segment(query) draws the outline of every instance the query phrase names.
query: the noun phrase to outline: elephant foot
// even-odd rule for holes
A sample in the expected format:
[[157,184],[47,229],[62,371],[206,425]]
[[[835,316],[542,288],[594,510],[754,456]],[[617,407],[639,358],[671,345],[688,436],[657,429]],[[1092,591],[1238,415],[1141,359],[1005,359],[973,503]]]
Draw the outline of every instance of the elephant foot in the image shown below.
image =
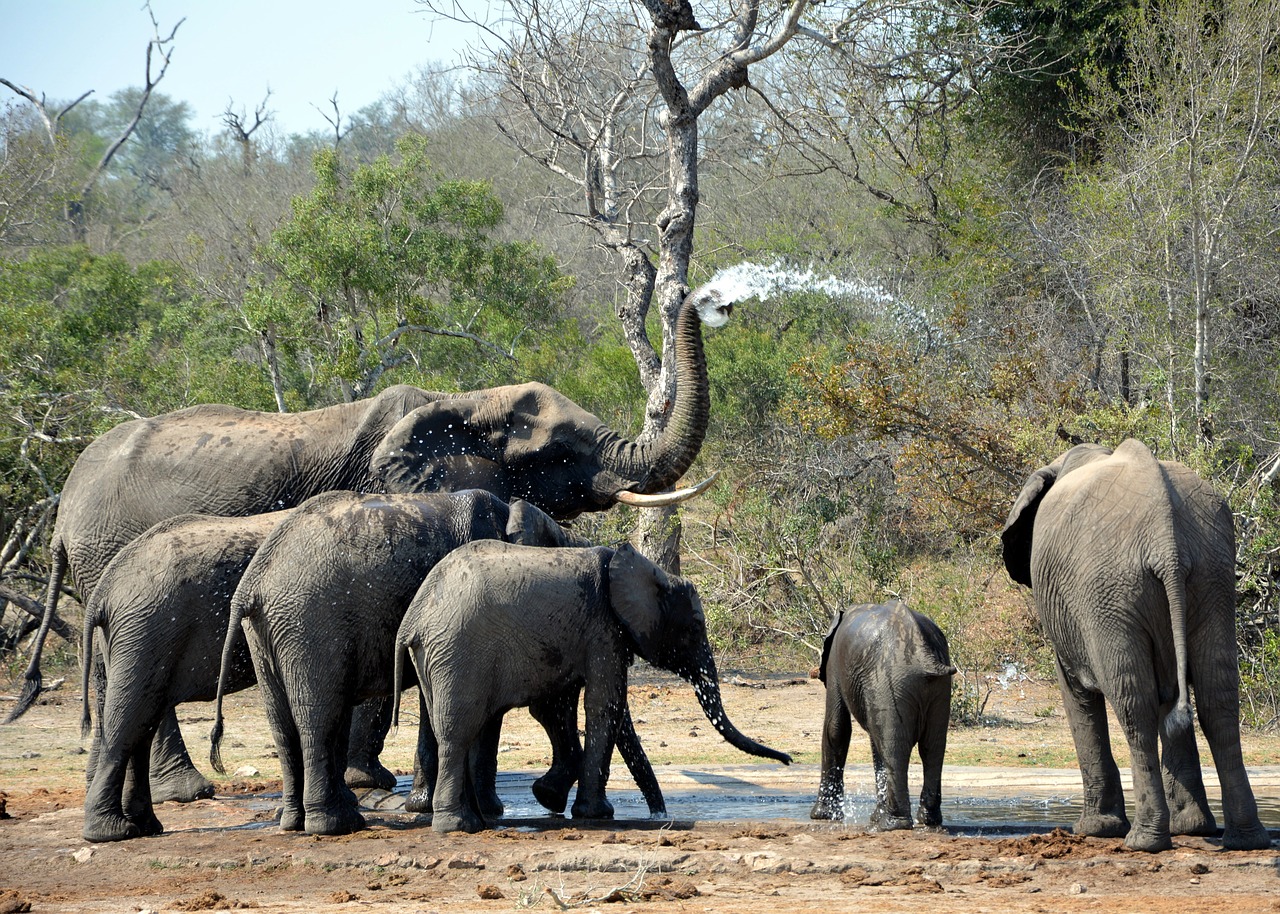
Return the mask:
[[574,783],[574,779],[567,780],[560,778],[553,777],[550,772],[535,780],[532,786],[532,791],[536,800],[549,811],[555,814],[562,814],[566,808],[570,790]]
[[1229,850],[1262,850],[1269,849],[1272,843],[1269,831],[1258,821],[1246,828],[1234,827],[1227,827],[1224,831],[1222,843],[1223,848]]
[[215,785],[194,768],[184,766],[167,772],[151,774],[150,781],[151,801],[155,803],[170,801],[185,803],[213,797],[215,793]]
[[141,832],[142,836],[148,837],[161,835],[165,832],[163,826],[151,810],[140,813],[128,815],[129,820],[135,824]]
[[459,832],[474,833],[483,830],[486,826],[484,821],[472,811],[468,810],[450,811],[440,810],[433,813],[432,828],[437,833]]
[[128,840],[145,836],[139,825],[120,814],[91,814],[86,813],[82,836],[86,841],[97,843]]
[[1170,830],[1172,834],[1199,836],[1215,836],[1219,833],[1215,818],[1207,806],[1191,805],[1171,812]]
[[430,813],[432,809],[432,792],[429,788],[413,787],[406,798],[404,806],[406,811],[416,813]]
[[839,821],[844,819],[843,797],[819,796],[810,809],[809,818],[816,820],[832,820]]
[[396,775],[380,763],[377,759],[373,760],[349,763],[344,775],[344,782],[350,788],[378,788],[389,791],[394,791],[397,783]]
[[1170,835],[1167,830],[1135,825],[1126,836],[1124,842],[1126,849],[1145,852],[1158,852],[1172,849],[1173,845]]
[[1126,816],[1096,813],[1082,815],[1073,827],[1073,834],[1084,836],[1108,838],[1125,837],[1130,831],[1130,825]]
[[308,810],[305,815],[304,828],[307,834],[332,836],[349,834],[364,829],[367,824],[363,816],[357,810],[345,807],[338,810]]
[[910,816],[893,815],[877,809],[870,818],[870,829],[876,831],[910,830],[914,827]]
[[476,801],[482,817],[488,820],[499,819],[505,815],[505,807],[495,790],[486,792],[477,793]]
[[941,829],[943,821],[940,809],[926,809],[922,808],[918,811],[917,820],[917,824],[925,828],[932,829]]
[[281,810],[279,822],[282,831],[291,832],[302,832],[305,824],[303,812],[299,808],[289,805],[285,805]]
[[604,795],[593,801],[582,796],[580,791],[572,807],[572,818],[577,819],[597,819],[610,820],[614,818],[614,808]]

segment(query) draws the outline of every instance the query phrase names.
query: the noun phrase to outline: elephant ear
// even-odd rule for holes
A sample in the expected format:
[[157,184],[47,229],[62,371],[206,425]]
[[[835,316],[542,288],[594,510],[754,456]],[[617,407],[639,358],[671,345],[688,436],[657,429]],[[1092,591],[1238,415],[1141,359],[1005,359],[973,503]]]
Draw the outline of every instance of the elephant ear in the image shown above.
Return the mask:
[[836,633],[843,619],[844,610],[837,610],[833,615],[832,622],[824,639],[819,670],[819,680],[825,684],[828,660],[835,638]]
[[488,489],[503,498],[507,497],[499,456],[494,453],[490,436],[480,420],[488,403],[477,398],[460,397],[436,402],[412,410],[389,430],[375,449],[370,462],[371,475],[389,492],[406,494],[439,491],[457,491],[467,488]]
[[648,661],[659,656],[662,623],[662,596],[671,586],[666,574],[657,566],[639,553],[628,543],[615,550],[608,563],[608,585],[612,608],[636,646],[638,653]]
[[506,531],[506,537],[509,542],[523,545],[547,547],[583,547],[591,544],[585,540],[573,535],[535,505],[522,499],[516,499],[510,503],[510,511]]
[[1011,511],[1001,532],[1004,563],[1011,580],[1032,587],[1030,564],[1034,523],[1041,502],[1058,478],[1059,462],[1033,472],[1025,483]]

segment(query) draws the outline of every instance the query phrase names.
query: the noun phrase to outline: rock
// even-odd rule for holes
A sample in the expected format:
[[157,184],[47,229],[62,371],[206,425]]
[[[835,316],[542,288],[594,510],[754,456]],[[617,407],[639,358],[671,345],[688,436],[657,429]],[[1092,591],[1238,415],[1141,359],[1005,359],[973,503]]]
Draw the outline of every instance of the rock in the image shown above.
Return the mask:
[[232,775],[234,777],[256,777],[260,776],[260,771],[254,766],[246,764],[235,770]]

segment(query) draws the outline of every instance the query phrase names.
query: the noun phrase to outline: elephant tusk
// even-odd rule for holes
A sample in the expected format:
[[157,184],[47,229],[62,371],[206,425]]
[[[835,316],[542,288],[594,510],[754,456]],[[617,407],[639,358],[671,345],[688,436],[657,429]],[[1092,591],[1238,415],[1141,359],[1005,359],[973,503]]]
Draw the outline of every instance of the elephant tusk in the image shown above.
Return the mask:
[[694,486],[658,494],[647,495],[624,490],[617,493],[615,497],[617,501],[635,507],[660,507],[675,504],[692,498],[702,493],[712,485],[718,476],[719,471],[715,471],[711,476]]

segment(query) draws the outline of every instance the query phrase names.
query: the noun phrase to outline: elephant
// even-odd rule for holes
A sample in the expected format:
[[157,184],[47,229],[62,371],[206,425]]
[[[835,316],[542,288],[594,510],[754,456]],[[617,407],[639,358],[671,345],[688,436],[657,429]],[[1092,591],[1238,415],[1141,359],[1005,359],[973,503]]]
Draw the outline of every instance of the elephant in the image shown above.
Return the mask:
[[826,686],[820,787],[809,815],[814,819],[844,819],[844,767],[851,735],[851,717],[870,735],[877,797],[870,824],[877,830],[911,829],[912,821],[907,785],[910,754],[917,746],[925,775],[916,818],[923,827],[941,827],[941,778],[950,718],[951,680],[957,669],[951,665],[946,637],[933,621],[899,601],[882,604],[861,604],[836,612],[823,645],[818,677]]
[[[734,307],[719,288],[709,285],[687,294],[680,310],[674,343],[677,387],[665,432],[653,440],[632,442],[550,386],[530,383],[459,393],[436,393],[405,385],[389,387],[374,397],[294,414],[248,411],[220,405],[203,405],[123,423],[94,440],[77,459],[64,486],[50,546],[50,577],[44,612],[18,700],[5,723],[23,715],[40,694],[42,651],[68,569],[86,603],[111,558],[125,545],[161,519],[192,512],[239,517],[295,507],[312,496],[332,490],[402,493],[485,488],[507,501],[526,499],[560,521],[623,503],[642,506],[669,504],[695,495],[707,484],[665,493],[694,462],[705,434],[710,402],[700,323],[721,327]],[[173,715],[167,715],[160,732],[169,759],[152,777],[153,798],[187,801],[212,795],[212,785],[193,767]],[[390,776],[366,748],[361,773],[353,772],[359,784],[383,783]],[[364,731],[379,730],[367,720]]]
[[486,826],[483,814],[468,797],[466,759],[489,721],[511,709],[582,688],[586,734],[572,816],[585,819],[610,819],[614,811],[604,792],[619,719],[614,710],[625,706],[628,668],[636,655],[691,682],[708,719],[729,743],[744,752],[790,764],[790,756],[747,738],[725,715],[701,603],[692,583],[667,573],[629,546],[537,549],[512,544],[474,542],[450,553],[426,576],[395,634],[395,677],[403,683],[406,656],[412,665],[427,709],[419,727],[438,743],[439,767],[434,795],[432,828],[438,832],[477,831]]
[[[575,541],[541,510],[521,500],[509,507],[488,491],[467,490],[457,493],[382,495],[337,491],[316,496],[297,508],[271,531],[247,566],[232,599],[226,628],[210,762],[221,773],[222,697],[229,690],[236,647],[243,626],[281,764],[283,781],[282,829],[341,835],[365,825],[344,776],[352,711],[357,702],[399,691],[391,674],[393,641],[401,618],[428,571],[451,550],[474,539],[508,539],[533,546],[562,546]],[[415,782],[407,806],[412,810],[429,808],[429,791],[420,773],[424,754],[420,744]],[[497,730],[488,733],[492,753],[478,755],[481,768],[496,757]],[[544,721],[564,721],[564,715],[552,706],[541,716]],[[487,782],[489,808],[502,812],[496,793]]]
[[[158,523],[122,549],[108,565],[86,607],[83,643],[83,732],[87,737],[90,727],[90,675],[97,631],[106,661],[106,688],[97,690],[97,736],[88,763],[89,784],[85,804],[83,837],[93,843],[162,834],[163,828],[155,814],[149,786],[150,771],[162,769],[164,757],[153,758],[153,739],[165,714],[180,702],[213,700],[217,694],[221,658],[233,594],[246,567],[267,535],[289,511],[241,517],[184,514]],[[247,645],[242,635],[232,645],[227,691],[244,689],[256,682]]]
[[[1235,630],[1234,523],[1227,502],[1193,471],[1178,462],[1158,460],[1144,443],[1130,438],[1113,450],[1096,444],[1079,444],[1028,477],[1002,529],[1003,559],[1010,578],[1031,588],[1037,615],[1055,650],[1057,675],[1083,778],[1085,808],[1075,826],[1076,834],[1125,838],[1126,847],[1153,852],[1172,847],[1171,834],[1215,834],[1218,828],[1207,803],[1192,727],[1189,689],[1195,687],[1196,714],[1211,750],[1223,792],[1225,849],[1267,848],[1271,839],[1262,825],[1242,759],[1239,735],[1239,677]],[[1109,701],[1129,744],[1136,803],[1132,827],[1127,816],[1119,773],[1110,748],[1105,703]],[[1163,744],[1163,760],[1157,755],[1157,740]]]

